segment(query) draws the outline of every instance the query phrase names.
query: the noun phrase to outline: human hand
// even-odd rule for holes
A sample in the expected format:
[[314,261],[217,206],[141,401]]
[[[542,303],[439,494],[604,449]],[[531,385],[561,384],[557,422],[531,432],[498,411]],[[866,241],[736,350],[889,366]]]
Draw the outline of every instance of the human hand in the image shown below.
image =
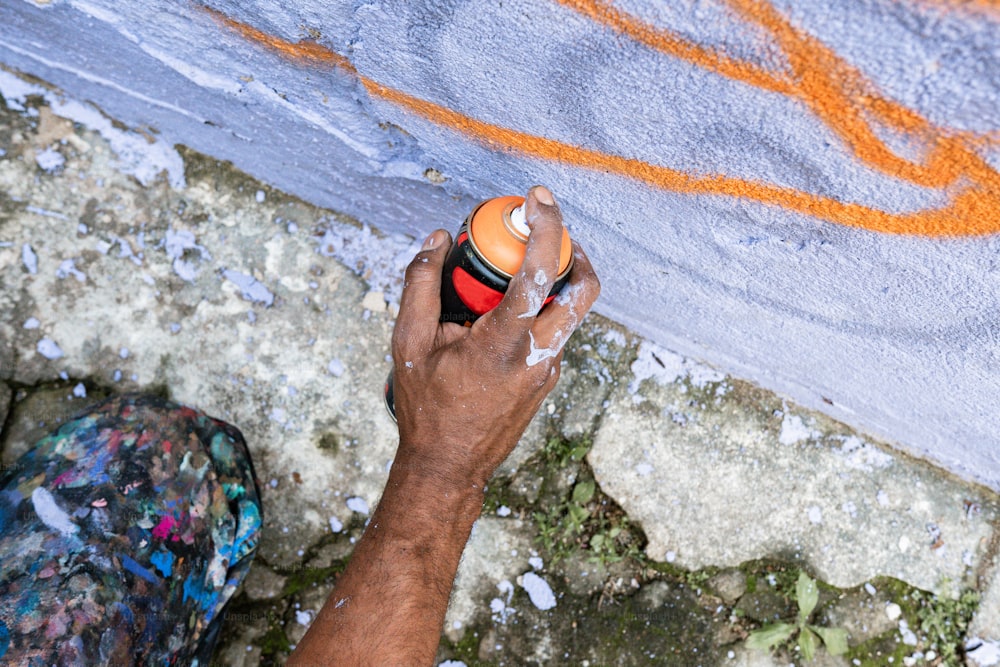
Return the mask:
[[523,264],[512,280],[501,303],[469,327],[449,322],[440,323],[442,269],[452,240],[443,229],[431,234],[406,271],[400,310],[392,340],[394,405],[401,441],[395,464],[421,471],[454,488],[468,488],[470,483],[482,488],[498,465],[509,455],[546,395],[557,383],[565,343],[581,322],[600,293],[600,284],[586,255],[577,243],[573,242],[574,262],[569,279],[556,298],[539,312],[538,308],[550,291],[557,274],[563,230],[561,213],[549,190],[537,185],[526,196],[526,217],[530,232]]

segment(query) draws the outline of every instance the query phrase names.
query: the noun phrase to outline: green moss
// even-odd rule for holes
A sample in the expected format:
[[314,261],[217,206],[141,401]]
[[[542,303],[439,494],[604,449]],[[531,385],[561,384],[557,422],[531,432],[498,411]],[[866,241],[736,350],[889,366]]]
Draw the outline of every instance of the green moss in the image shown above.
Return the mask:
[[272,657],[281,653],[289,653],[291,649],[290,643],[282,628],[277,624],[272,624],[265,635],[260,638],[259,643],[263,657]]
[[451,659],[463,661],[469,667],[495,667],[496,663],[492,661],[484,661],[479,659],[478,654],[481,637],[478,631],[470,628],[465,630],[459,642],[451,642],[447,637],[443,637],[440,646]]
[[281,597],[288,597],[313,586],[327,581],[344,571],[347,560],[343,559],[323,568],[299,568],[286,571],[279,570],[279,574],[287,576]]

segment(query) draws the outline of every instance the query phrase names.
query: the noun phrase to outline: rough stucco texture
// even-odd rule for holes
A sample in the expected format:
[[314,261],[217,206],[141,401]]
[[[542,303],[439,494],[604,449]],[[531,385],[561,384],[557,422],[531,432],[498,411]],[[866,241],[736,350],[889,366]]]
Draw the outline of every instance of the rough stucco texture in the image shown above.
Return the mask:
[[440,225],[454,229],[474,200],[546,182],[562,201],[572,233],[592,254],[605,287],[599,310],[669,347],[755,381],[881,435],[963,474],[1000,488],[1000,432],[995,427],[1000,351],[1000,103],[1000,9],[993,0],[860,0],[836,6],[816,0],[708,0],[698,3],[651,0],[416,0],[404,3],[316,0],[180,3],[163,0],[56,0],[42,4],[16,0],[0,4],[0,64],[93,102],[112,117],[224,159],[281,188],[391,231],[421,235]]

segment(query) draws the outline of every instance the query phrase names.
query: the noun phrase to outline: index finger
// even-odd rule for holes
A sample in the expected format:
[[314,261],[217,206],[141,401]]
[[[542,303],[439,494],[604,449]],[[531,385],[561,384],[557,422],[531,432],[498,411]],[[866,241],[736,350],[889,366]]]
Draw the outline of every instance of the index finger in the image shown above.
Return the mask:
[[542,186],[536,186],[529,191],[525,205],[526,220],[530,230],[524,259],[519,270],[512,278],[501,302],[482,319],[488,319],[490,330],[512,342],[520,341],[525,337],[557,278],[564,231],[561,212],[550,191]]

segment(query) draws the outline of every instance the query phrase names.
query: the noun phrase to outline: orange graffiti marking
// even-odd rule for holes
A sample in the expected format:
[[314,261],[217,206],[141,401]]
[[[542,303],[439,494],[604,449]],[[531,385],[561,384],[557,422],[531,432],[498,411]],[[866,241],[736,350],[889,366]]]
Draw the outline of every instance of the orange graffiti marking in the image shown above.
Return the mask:
[[942,8],[948,10],[962,11],[983,14],[1000,10],[1000,0],[911,0],[917,4],[924,6]]
[[937,135],[924,165],[910,163],[891,153],[856,112],[852,115],[836,107],[858,108],[850,102],[861,97],[863,107],[900,130],[921,133],[932,131],[930,124],[916,113],[872,93],[861,75],[814,39],[796,30],[774,11],[753,0],[731,0],[744,11],[761,11],[755,19],[773,32],[785,50],[796,76],[769,72],[759,67],[734,60],[646,25],[613,9],[605,2],[582,0],[557,0],[580,10],[637,40],[734,79],[804,100],[817,115],[828,121],[861,158],[901,178],[934,188],[955,183],[959,178],[972,184],[954,193],[945,208],[905,214],[886,213],[866,206],[765,183],[716,175],[701,176],[630,158],[617,156],[487,123],[381,84],[358,73],[348,59],[315,42],[289,42],[206,8],[217,20],[247,39],[296,62],[336,67],[355,75],[368,93],[496,148],[638,179],[657,187],[681,193],[745,198],[849,226],[887,233],[944,237],[991,234],[1000,231],[1000,190],[995,172],[956,137]]
[[291,42],[264,32],[247,24],[231,18],[219,11],[206,6],[198,7],[223,25],[235,31],[248,41],[264,46],[292,60],[307,63],[323,64],[343,69],[352,74],[357,74],[353,64],[345,57],[317,43],[309,41]]
[[[760,88],[784,93],[801,101],[846,143],[854,154],[869,166],[892,176],[929,188],[943,188],[965,178],[994,194],[1000,191],[1000,176],[969,144],[982,143],[968,133],[947,133],[933,126],[918,113],[882,96],[865,76],[817,39],[796,28],[767,2],[762,0],[726,0],[746,21],[758,24],[772,36],[787,58],[791,72],[763,73],[752,64],[732,60],[722,54],[689,44],[675,34],[653,27],[618,10],[606,0],[557,0],[563,4],[647,46],[732,79]],[[876,133],[867,119],[866,111],[890,129],[915,135],[929,148],[923,164],[913,162],[895,154]]]

